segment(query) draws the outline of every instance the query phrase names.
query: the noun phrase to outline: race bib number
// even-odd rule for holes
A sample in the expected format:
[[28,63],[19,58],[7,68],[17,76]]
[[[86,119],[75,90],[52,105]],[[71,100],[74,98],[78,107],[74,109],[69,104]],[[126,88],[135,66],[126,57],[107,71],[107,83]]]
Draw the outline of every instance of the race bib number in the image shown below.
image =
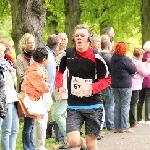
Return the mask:
[[[72,95],[76,95],[77,92],[81,87],[82,86],[77,84],[77,83],[82,84],[86,86],[86,85],[89,86],[87,85],[92,84],[92,79],[84,79],[77,77],[72,76],[71,85],[71,93]],[[90,92],[86,94],[85,97],[88,97],[92,95],[92,91],[88,91]]]

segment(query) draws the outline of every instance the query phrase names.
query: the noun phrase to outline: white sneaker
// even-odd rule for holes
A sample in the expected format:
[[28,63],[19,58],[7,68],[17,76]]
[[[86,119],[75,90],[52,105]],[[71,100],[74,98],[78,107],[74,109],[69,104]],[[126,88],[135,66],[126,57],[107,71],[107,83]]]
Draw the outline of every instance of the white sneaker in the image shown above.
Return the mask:
[[145,124],[145,121],[143,120],[137,122],[140,124]]
[[146,121],[145,124],[150,124],[150,121]]

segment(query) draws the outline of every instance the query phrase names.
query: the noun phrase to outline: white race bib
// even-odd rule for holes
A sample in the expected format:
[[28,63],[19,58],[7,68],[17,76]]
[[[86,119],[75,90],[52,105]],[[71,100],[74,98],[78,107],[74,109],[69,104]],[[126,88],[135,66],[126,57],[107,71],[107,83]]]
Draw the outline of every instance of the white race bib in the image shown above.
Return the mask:
[[[77,77],[72,76],[71,85],[71,93],[72,95],[76,95],[77,91],[82,87],[76,83],[79,82],[81,84],[82,84],[86,85],[86,83],[88,87],[89,84],[92,84],[92,79],[84,79]],[[92,95],[92,91],[90,91],[84,96],[87,97],[88,97]]]

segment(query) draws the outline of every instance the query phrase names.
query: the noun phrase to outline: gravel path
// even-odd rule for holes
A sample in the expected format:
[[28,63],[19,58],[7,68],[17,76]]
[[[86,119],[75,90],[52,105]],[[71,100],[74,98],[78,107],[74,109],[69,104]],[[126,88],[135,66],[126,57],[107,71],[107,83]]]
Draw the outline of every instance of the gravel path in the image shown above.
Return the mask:
[[[135,131],[132,133],[114,133],[110,131],[106,132],[103,132],[104,138],[98,141],[98,150],[150,150],[150,125],[143,124],[141,127],[137,127],[133,129]],[[78,150],[81,148],[70,148],[72,149],[67,149],[70,150]],[[56,150],[58,150],[57,148]]]

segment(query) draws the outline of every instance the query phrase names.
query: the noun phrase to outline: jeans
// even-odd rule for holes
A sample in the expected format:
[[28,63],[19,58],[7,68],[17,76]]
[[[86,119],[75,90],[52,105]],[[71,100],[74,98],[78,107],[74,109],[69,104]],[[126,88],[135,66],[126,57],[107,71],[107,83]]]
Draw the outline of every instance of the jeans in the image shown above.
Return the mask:
[[[57,133],[61,135],[62,132],[63,135],[64,137],[64,141],[67,141],[66,128],[66,124],[67,110],[67,100],[65,99],[63,99],[62,102],[60,102],[57,100],[56,99],[55,106],[54,116],[56,123],[57,123],[59,128],[61,132],[60,134],[60,132]],[[56,141],[58,140],[59,142],[59,139],[56,139]],[[57,129],[56,127],[55,129]]]
[[114,101],[113,92],[111,87],[106,88],[105,90],[103,90],[101,94],[102,94],[102,97],[104,102],[105,116],[106,128],[109,130],[113,130],[114,128]]
[[1,117],[0,119],[0,129],[1,131],[1,127],[3,119]]
[[35,147],[33,141],[33,133],[34,119],[27,117],[25,117],[24,120],[24,125],[22,133],[22,138],[23,146],[24,150],[35,150]]
[[134,126],[135,123],[136,125],[135,112],[135,107],[139,98],[139,90],[134,90],[136,91],[132,91],[132,95],[130,105],[129,118],[129,120],[130,126]]
[[148,88],[143,88],[143,89],[139,91],[139,100],[137,106],[137,121],[141,121],[142,119],[142,113],[144,101],[145,101],[145,121],[150,121],[150,89]]
[[2,132],[1,142],[2,148],[2,150],[15,150],[16,148],[16,146],[17,134],[19,130],[19,119],[17,113],[16,108],[14,104],[15,103],[8,103],[7,106],[8,111],[4,119],[3,120],[1,128]]
[[129,128],[128,124],[127,123],[128,116],[130,107],[130,103],[132,94],[132,89],[130,88],[113,88],[114,100],[115,104],[114,115],[114,128],[117,130],[125,130]]

